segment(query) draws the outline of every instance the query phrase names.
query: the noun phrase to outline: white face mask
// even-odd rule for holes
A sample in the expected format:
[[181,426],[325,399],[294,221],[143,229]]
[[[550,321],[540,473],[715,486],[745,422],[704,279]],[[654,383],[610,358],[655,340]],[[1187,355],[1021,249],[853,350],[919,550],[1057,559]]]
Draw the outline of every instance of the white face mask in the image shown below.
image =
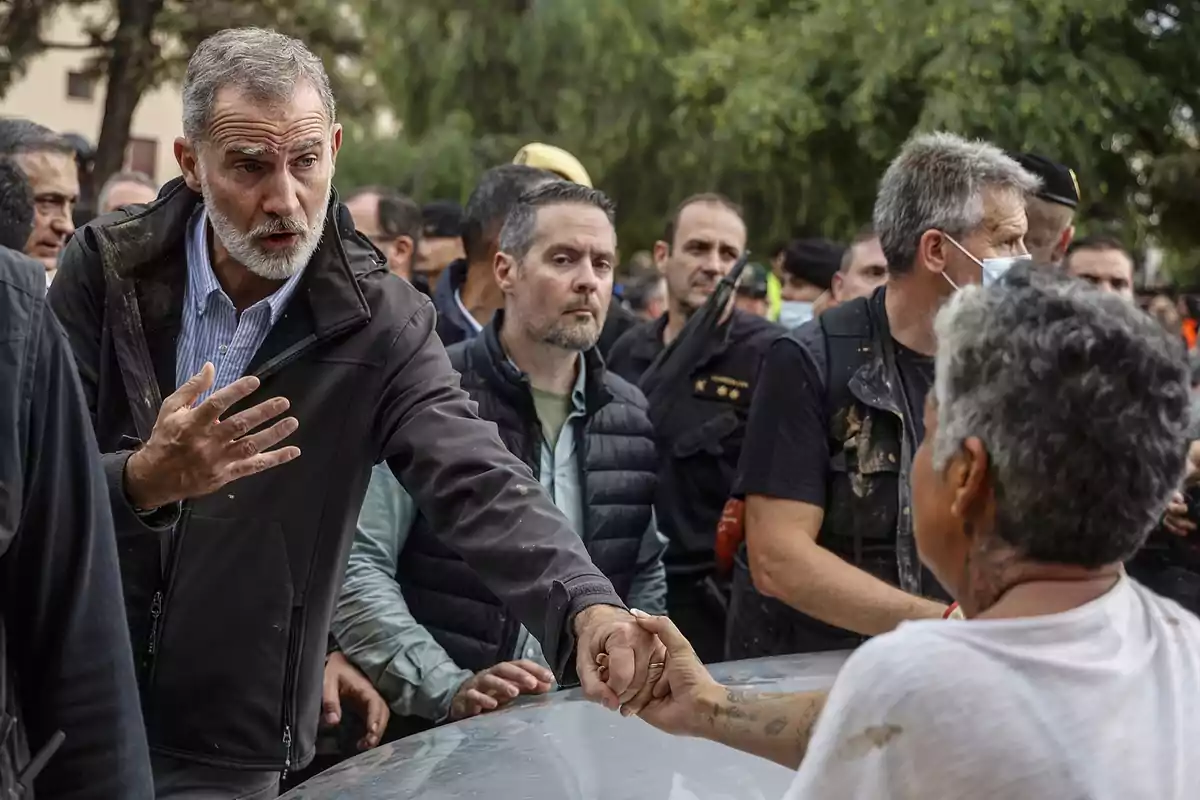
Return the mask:
[[813,319],[813,303],[806,301],[782,301],[778,323],[789,330]]
[[[987,287],[999,281],[1015,264],[1032,261],[1032,256],[1027,254],[1005,257],[990,258],[981,260],[970,253],[959,243],[947,234],[942,234],[965,255],[981,267],[982,275],[982,286]],[[947,275],[943,271],[942,276],[957,290],[961,288]]]

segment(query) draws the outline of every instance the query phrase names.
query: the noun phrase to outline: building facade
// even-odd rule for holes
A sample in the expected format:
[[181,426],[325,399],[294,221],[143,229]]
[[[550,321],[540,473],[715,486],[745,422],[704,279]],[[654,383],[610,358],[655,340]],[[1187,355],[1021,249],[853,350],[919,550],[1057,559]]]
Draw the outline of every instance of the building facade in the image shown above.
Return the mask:
[[[85,74],[91,52],[85,49],[51,48],[30,61],[26,72],[0,99],[0,116],[21,117],[33,120],[58,132],[79,134],[94,146],[99,138],[104,108],[104,80],[92,80]],[[181,134],[182,104],[178,85],[165,85],[142,96],[132,121],[130,141],[127,147],[125,168],[144,172],[160,184],[180,174],[173,152],[174,139]],[[58,8],[44,26],[42,34],[47,43],[85,46],[89,40],[87,29],[95,21],[104,19],[105,5]]]

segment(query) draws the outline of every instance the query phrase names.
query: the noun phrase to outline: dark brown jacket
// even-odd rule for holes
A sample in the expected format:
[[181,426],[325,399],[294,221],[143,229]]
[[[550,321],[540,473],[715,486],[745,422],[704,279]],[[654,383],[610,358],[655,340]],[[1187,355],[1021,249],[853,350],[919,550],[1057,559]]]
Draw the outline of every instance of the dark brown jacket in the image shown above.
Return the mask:
[[122,488],[123,466],[133,448],[148,438],[161,400],[175,389],[176,352],[186,277],[184,227],[200,197],[176,180],[149,206],[97,221],[76,235],[64,256],[49,299],[71,339],[109,482],[121,555],[127,613],[139,662],[144,713],[152,751],[218,766],[271,770],[302,766],[312,758],[328,626],[372,464],[386,460],[450,547],[459,553],[541,642],[560,676],[569,671],[573,646],[569,620],[587,604],[621,602],[528,469],[500,443],[494,426],[478,418],[434,331],[436,317],[428,298],[388,272],[378,252],[352,230],[347,212],[333,199],[324,236],[289,304],[248,367],[263,383],[241,408],[275,396],[287,397],[300,428],[289,440],[303,451],[298,460],[183,504],[179,518],[162,521],[171,529],[159,532],[133,513]]

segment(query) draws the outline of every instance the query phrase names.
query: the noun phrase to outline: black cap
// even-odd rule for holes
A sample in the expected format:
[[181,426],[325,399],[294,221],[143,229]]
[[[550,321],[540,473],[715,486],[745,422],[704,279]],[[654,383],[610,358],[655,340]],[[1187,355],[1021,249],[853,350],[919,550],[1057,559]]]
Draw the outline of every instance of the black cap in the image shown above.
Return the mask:
[[1044,200],[1076,209],[1080,201],[1080,191],[1075,172],[1070,168],[1039,155],[1030,153],[1011,153],[1010,156],[1029,172],[1040,178],[1042,185],[1036,196]]
[[758,299],[766,298],[768,294],[768,271],[762,264],[749,263],[743,273],[737,287],[738,294],[748,297]]
[[804,239],[791,242],[784,252],[783,269],[791,276],[826,290],[831,288],[833,276],[838,272],[845,250],[844,246],[825,239]]
[[423,236],[427,238],[456,238],[461,236],[463,209],[457,202],[441,200],[428,203],[422,208]]

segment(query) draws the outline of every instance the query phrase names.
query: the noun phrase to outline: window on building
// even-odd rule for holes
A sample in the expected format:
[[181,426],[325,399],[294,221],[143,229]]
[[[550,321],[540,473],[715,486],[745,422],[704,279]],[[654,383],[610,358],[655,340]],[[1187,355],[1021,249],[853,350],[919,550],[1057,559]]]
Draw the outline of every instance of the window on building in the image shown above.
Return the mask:
[[66,92],[68,98],[92,101],[94,94],[95,81],[92,76],[82,72],[70,71],[67,74],[67,83]]
[[123,169],[144,173],[152,179],[156,180],[156,172],[158,145],[155,139],[131,137],[127,145]]

